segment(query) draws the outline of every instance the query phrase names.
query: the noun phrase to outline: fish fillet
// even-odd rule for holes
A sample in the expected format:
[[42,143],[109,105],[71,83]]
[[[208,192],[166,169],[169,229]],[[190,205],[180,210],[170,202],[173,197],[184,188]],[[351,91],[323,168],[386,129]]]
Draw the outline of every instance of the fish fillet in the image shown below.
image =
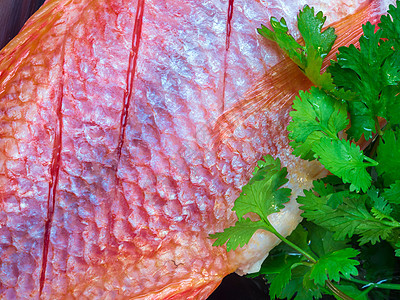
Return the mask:
[[[243,186],[248,180],[256,162],[264,153],[280,157],[290,174],[289,184],[296,193],[310,186],[312,179],[321,174],[322,166],[303,162],[291,156],[285,128],[289,120],[290,102],[299,89],[309,88],[310,83],[275,47],[257,36],[255,29],[272,16],[285,17],[294,33],[296,13],[307,1],[247,0],[210,1],[102,0],[49,0],[26,24],[21,33],[0,52],[0,299],[205,299],[230,272],[246,273],[256,271],[270,249],[279,242],[271,233],[257,232],[249,245],[229,254],[224,247],[213,247],[208,235],[236,223],[231,209]],[[311,1],[307,4],[326,11],[330,23],[366,7],[359,18],[342,20],[342,44],[354,41],[359,32],[347,29],[379,15],[388,4],[376,1]],[[288,235],[301,220],[294,194],[282,212],[270,217],[281,234]]]

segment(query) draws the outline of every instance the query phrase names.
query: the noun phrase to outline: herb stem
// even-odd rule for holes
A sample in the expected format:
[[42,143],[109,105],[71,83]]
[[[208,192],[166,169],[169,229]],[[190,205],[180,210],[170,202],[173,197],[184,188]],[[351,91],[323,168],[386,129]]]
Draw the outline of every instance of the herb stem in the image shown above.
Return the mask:
[[391,221],[387,221],[381,220],[380,222],[385,225],[388,226],[396,228],[400,227],[400,223],[393,219]]
[[373,142],[373,146],[370,152],[370,155],[368,156],[373,157],[375,154],[377,149],[380,142],[381,136],[378,136]]
[[364,285],[364,287],[368,287],[372,286],[373,288],[390,289],[396,290],[400,290],[400,284],[384,283],[377,282],[379,283],[373,283],[366,281],[354,278],[346,278],[342,277],[342,279],[350,281],[356,283]]
[[375,286],[370,285],[372,286],[370,286],[359,294],[355,299],[361,299],[361,297],[368,294],[374,287]]
[[336,133],[331,132],[328,128],[322,125],[319,125],[322,127],[322,131],[329,137],[333,140],[339,140],[339,139]]
[[364,155],[364,159],[370,163],[367,165],[372,166],[377,166],[378,164],[379,163],[369,157]]
[[354,300],[354,299],[343,292],[338,288],[331,282],[328,280],[327,279],[326,284],[331,291],[336,295],[342,299],[347,300]]
[[274,234],[280,239],[292,248],[301,254],[313,263],[316,263],[318,261],[308,253],[290,241],[284,237],[279,233],[275,230],[275,229],[271,224],[272,229],[274,229],[270,231]]
[[375,124],[376,130],[380,138],[383,134],[383,130],[382,132],[381,126],[377,117],[373,118],[375,119]]

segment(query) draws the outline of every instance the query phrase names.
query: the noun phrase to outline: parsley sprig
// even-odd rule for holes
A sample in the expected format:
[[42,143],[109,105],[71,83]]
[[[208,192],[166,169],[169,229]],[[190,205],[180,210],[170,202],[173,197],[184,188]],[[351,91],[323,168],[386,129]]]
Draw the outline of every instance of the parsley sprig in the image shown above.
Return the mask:
[[[390,283],[390,275],[395,271],[391,267],[400,256],[400,89],[400,0],[395,5],[390,5],[388,15],[382,16],[377,26],[370,23],[363,25],[363,34],[359,41],[359,46],[340,47],[335,59],[325,73],[321,71],[323,61],[331,49],[336,38],[333,28],[322,29],[326,19],[321,12],[316,12],[307,5],[298,14],[298,27],[303,40],[297,42],[290,33],[284,19],[271,18],[271,30],[263,25],[257,30],[262,36],[277,43],[288,57],[294,61],[315,86],[307,91],[300,91],[293,103],[292,120],[287,127],[294,155],[307,160],[318,160],[333,175],[314,181],[313,188],[297,198],[305,219],[288,238],[283,237],[269,221],[268,216],[281,210],[292,192],[286,186],[287,169],[281,167],[280,160],[265,155],[263,161],[259,161],[252,178],[244,187],[233,208],[238,219],[235,225],[221,232],[210,235],[216,246],[226,245],[228,251],[244,246],[257,230],[268,230],[284,242],[272,251],[257,274],[265,277],[270,284],[270,298],[318,299],[323,294],[332,294],[341,299],[366,299],[367,293],[378,299],[385,289],[400,290],[400,284]],[[382,255],[388,263],[382,263],[386,276],[383,281],[367,265],[373,263],[367,254],[378,250],[386,252]],[[363,151],[356,142],[363,136],[371,145]]]
[[[268,219],[268,215],[278,212],[284,207],[283,203],[288,202],[291,191],[287,188],[281,188],[288,180],[286,179],[287,173],[287,168],[282,168],[279,159],[275,160],[270,156],[265,156],[264,161],[260,160],[249,183],[243,187],[242,192],[235,202],[233,209],[236,213],[238,220],[234,226],[225,229],[224,232],[212,234],[209,237],[218,239],[212,245],[217,246],[223,245],[226,241],[228,251],[235,250],[238,246],[242,246],[248,242],[257,229],[263,229],[279,235]],[[250,212],[258,215],[259,221],[253,221],[248,217],[244,216]]]
[[322,75],[320,72],[324,58],[326,57],[333,45],[336,37],[334,28],[329,28],[323,31],[322,28],[326,20],[322,12],[314,13],[314,9],[306,5],[303,10],[299,12],[298,21],[298,28],[304,40],[304,45],[302,45],[293,38],[288,32],[288,28],[286,22],[282,17],[280,21],[273,17],[271,19],[271,26],[273,31],[263,25],[258,29],[258,33],[268,39],[276,42],[280,47],[300,68],[309,78],[314,84],[323,86],[329,89],[333,88],[330,75],[327,73]]

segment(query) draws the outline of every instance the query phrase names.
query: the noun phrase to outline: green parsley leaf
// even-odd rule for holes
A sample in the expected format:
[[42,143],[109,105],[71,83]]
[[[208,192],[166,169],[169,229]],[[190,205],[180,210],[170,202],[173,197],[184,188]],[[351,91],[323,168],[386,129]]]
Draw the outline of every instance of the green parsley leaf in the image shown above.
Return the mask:
[[354,266],[359,265],[358,261],[350,258],[356,257],[360,252],[352,248],[345,248],[328,254],[320,258],[317,263],[312,266],[310,274],[310,278],[314,280],[315,284],[323,286],[326,280],[333,280],[339,283],[340,277],[340,273],[346,278],[358,275],[358,269]]
[[376,160],[380,163],[376,168],[378,175],[382,176],[385,184],[387,186],[393,183],[397,180],[400,180],[400,171],[399,173],[400,165],[400,131],[386,130],[382,138],[382,143],[380,143],[377,149],[377,156]]
[[[257,166],[255,167],[255,171],[253,172],[253,176],[250,181],[255,181],[262,180],[267,176],[268,176],[272,175],[281,170],[281,166],[280,159],[278,158],[274,159],[271,155],[265,155],[267,156],[263,156],[263,160],[261,160],[257,161]],[[262,168],[262,172],[258,172],[261,170]],[[265,174],[268,173],[270,174]]]
[[349,196],[350,192],[347,190],[340,191],[336,191],[334,187],[330,184],[324,184],[326,183],[322,180],[318,180],[313,182],[314,185],[313,190],[315,192],[320,196],[326,196],[327,201],[327,205],[335,209],[341,204],[343,203],[343,198]]
[[[297,199],[303,210],[302,216],[307,219],[286,239],[275,230],[268,220],[268,215],[280,211],[289,199],[290,189],[282,188],[288,181],[286,168],[282,168],[279,159],[275,160],[270,156],[259,162],[249,183],[245,185],[233,208],[239,218],[234,226],[209,236],[216,239],[214,245],[226,245],[228,251],[244,246],[258,229],[272,231],[285,242],[273,249],[257,274],[263,274],[270,284],[270,298],[286,298],[298,300],[320,298],[322,293],[339,295],[330,282],[357,275],[359,262],[353,258],[360,252],[349,247],[350,240],[354,235],[358,236],[359,247],[365,255],[360,257],[364,271],[360,277],[376,283],[381,275],[386,280],[393,276],[393,270],[387,266],[394,266],[396,261],[393,252],[400,257],[400,198],[400,141],[400,50],[400,1],[396,1],[397,8],[391,5],[387,16],[382,16],[379,30],[369,22],[364,26],[358,49],[353,45],[339,48],[337,62],[333,62],[328,71],[321,74],[321,67],[336,38],[333,28],[322,30],[326,19],[321,12],[315,13],[314,9],[307,6],[298,14],[298,27],[302,38],[297,41],[290,35],[285,19],[271,18],[272,31],[263,25],[257,30],[261,35],[277,43],[317,87],[312,87],[309,92],[300,91],[293,104],[292,120],[287,128],[289,132],[293,154],[307,160],[318,159],[333,175],[315,182],[312,191],[304,191],[304,195]],[[354,283],[342,283],[335,286],[349,295],[358,299],[377,298],[390,295],[376,290],[359,291]],[[378,132],[378,136],[364,152],[371,152],[371,158],[365,155],[356,144],[349,141],[364,136],[367,140],[373,137]],[[245,218],[249,213],[258,215],[261,220],[255,222]],[[381,118],[387,120],[387,126],[379,129]],[[391,257],[383,261],[374,259],[375,255]],[[340,132],[345,130],[348,141],[339,137]],[[377,247],[373,245],[382,240],[386,240]],[[388,249],[382,254],[384,244]],[[379,270],[374,273],[367,268]],[[348,112],[351,120],[349,128]]]
[[271,299],[275,299],[275,297],[280,295],[281,294],[283,289],[289,282],[291,278],[292,269],[292,265],[289,265],[285,267],[287,268],[282,269],[280,273],[279,273],[275,276],[273,278],[270,282],[271,284],[269,292],[270,296]]
[[287,168],[281,168],[279,159],[275,160],[270,156],[265,157],[266,162],[259,162],[253,177],[249,182],[249,183],[242,188],[242,192],[235,202],[233,209],[236,213],[239,219],[249,212],[257,213],[262,219],[266,220],[268,215],[279,211],[285,206],[282,204],[288,202],[291,191],[287,188],[280,188],[289,180],[285,178],[287,174]]
[[[333,84],[334,88],[330,90],[327,91],[329,91],[328,93],[333,95],[336,99],[340,99],[349,102],[347,103],[361,100],[358,94],[349,90],[344,90],[343,88],[339,88],[334,85]],[[326,72],[323,74],[329,74],[331,77],[330,73]],[[332,81],[332,85],[333,83],[333,79],[331,79]]]
[[[368,300],[370,299],[366,293],[363,292],[365,291],[360,291],[355,284],[349,283],[341,283],[340,285],[338,284],[332,284],[335,286],[342,291],[342,292],[351,297],[354,299],[361,300]],[[338,296],[334,294],[334,297],[339,300],[344,300]]]
[[391,184],[389,188],[385,189],[382,195],[386,201],[387,200],[389,203],[396,204],[400,204],[400,180],[398,180]]
[[400,180],[398,180],[387,188],[384,189],[381,195],[391,206],[393,210],[391,214],[391,217],[395,220],[400,220]]
[[304,40],[306,46],[306,51],[312,48],[318,51],[318,52],[322,57],[326,57],[333,45],[336,39],[335,31],[333,27],[330,27],[323,31],[322,30],[326,20],[326,16],[323,16],[322,10],[315,14],[314,8],[311,8],[307,5],[299,12],[298,19],[298,28]]
[[395,256],[400,257],[400,242],[398,242],[394,245],[396,246],[395,252]]
[[[295,268],[291,270],[291,278],[289,282],[283,287],[280,294],[272,294],[270,289],[270,299],[275,299],[271,296],[275,296],[281,299],[306,300],[313,299],[317,299],[321,298],[321,291],[319,286],[315,285],[313,281],[309,279],[309,272],[310,268],[305,266],[300,265]],[[269,274],[264,277],[268,283],[272,285],[279,273],[274,274]]]
[[332,252],[349,247],[348,243],[350,240],[339,241],[333,238],[334,234],[332,231],[330,231],[323,227],[317,225],[311,222],[303,221],[302,223],[306,228],[308,232],[308,236],[309,246],[314,253],[321,257],[331,252]]
[[[384,63],[381,67],[382,78],[383,84],[385,84],[384,88],[395,88],[394,92],[397,92],[399,90],[397,86],[400,80],[400,70],[398,64],[400,60],[400,52],[398,51],[389,54],[387,57]],[[394,93],[389,93],[392,94]]]
[[[301,254],[294,251],[291,247],[284,243],[281,243],[271,251],[268,257],[263,263],[259,272],[250,275],[250,277],[255,277],[263,274],[271,285],[270,294],[270,298],[272,299],[276,296],[282,299],[287,298],[291,298],[296,294],[295,299],[311,299],[313,295],[321,295],[318,287],[308,279],[309,275],[306,275],[310,268],[302,265],[302,263],[305,259]],[[287,239],[302,249],[311,254],[311,250],[308,245],[308,232],[302,226],[298,226]],[[303,286],[303,282],[309,282],[308,287]]]
[[400,102],[400,96],[398,95],[400,91],[400,87],[397,85],[400,81],[400,51],[396,51],[391,55],[387,58],[384,64],[381,68],[382,78],[384,86],[382,88],[380,94],[379,104],[379,109],[377,115],[383,117],[392,125],[400,124],[400,118],[399,120],[400,113],[398,109]]
[[[359,191],[361,190],[366,191],[371,184],[371,177],[365,168],[378,164],[377,163],[365,155],[356,144],[352,144],[348,141],[342,140],[332,140],[328,138],[322,138],[319,143],[314,145],[312,148],[319,158],[319,160],[328,170],[342,179],[344,183],[351,183],[350,187],[350,191]],[[369,163],[363,161],[368,159]]]
[[[392,126],[400,124],[400,111],[398,108],[400,105],[400,97],[399,93],[400,91],[399,86],[388,86],[383,89],[380,98],[383,106],[386,107],[386,119]],[[400,64],[400,60],[396,63]],[[400,52],[397,53],[400,55]]]
[[298,142],[294,140],[289,143],[290,145],[293,149],[292,154],[296,156],[300,156],[302,159],[306,160],[310,160],[310,161],[315,159],[314,154],[316,154],[312,150],[313,145],[318,142],[324,135],[319,131],[314,131],[309,135],[305,141],[306,142]]
[[299,254],[294,254],[293,249],[283,243],[281,243],[272,250],[268,256],[264,261],[259,271],[259,272],[249,274],[246,276],[253,278],[262,275],[269,275],[278,274],[282,272],[288,265],[294,265],[302,260],[302,256]]
[[247,244],[255,232],[260,229],[268,230],[269,227],[262,221],[253,222],[248,218],[239,218],[235,225],[228,228],[225,228],[223,232],[219,232],[209,235],[209,239],[217,239],[213,244],[213,246],[220,246],[226,243],[227,251],[235,250],[238,246],[242,247]]
[[[262,275],[278,274],[285,268],[289,265],[294,265],[305,259],[300,253],[295,253],[291,247],[284,243],[281,243],[272,250],[267,258],[263,263],[261,267],[259,272],[250,274],[249,277],[256,277]],[[307,252],[312,252],[308,245],[308,241],[307,237],[308,233],[302,226],[297,226],[295,230],[287,237],[288,240]]]
[[[301,249],[306,252],[311,253],[311,250],[309,246],[308,233],[308,232],[304,227],[300,225],[301,226],[297,226],[295,230],[286,238],[288,240],[297,246]],[[299,260],[295,262],[300,262],[300,260],[304,260],[304,256],[303,258],[300,253],[296,252],[288,245],[284,243],[282,243],[278,246],[277,247],[277,251],[279,251],[286,254],[287,256],[286,260],[288,260],[290,256],[291,257],[297,257]]]
[[332,92],[336,97],[336,93],[334,87],[332,76],[329,72],[325,72],[321,74],[321,70],[323,61],[323,59],[320,54],[314,48],[310,48],[308,51],[306,68],[303,72],[310,80],[314,85],[325,89]]
[[[364,35],[359,39],[360,49],[358,49],[353,45],[338,48],[340,52],[337,56],[337,62],[333,62],[328,69],[333,76],[333,80],[337,88],[341,88],[355,92],[359,95],[363,105],[348,108],[351,114],[352,128],[348,133],[352,138],[359,139],[363,133],[366,139],[370,138],[375,130],[376,117],[390,118],[397,122],[397,120],[391,115],[392,109],[398,102],[396,95],[398,94],[399,90],[397,86],[400,79],[400,54],[394,51],[390,42],[381,40],[383,32],[380,28],[375,32],[375,26],[368,22],[363,27]],[[353,122],[353,113],[356,113],[358,120]]]
[[351,116],[351,125],[352,125],[349,129],[345,130],[349,137],[351,137],[357,140],[364,134],[365,139],[370,139],[373,135],[376,130],[374,117],[371,110],[362,102],[348,102],[348,110]]
[[324,92],[320,89],[312,87],[309,92],[299,91],[299,97],[294,100],[293,107],[294,111],[290,112],[292,119],[287,128],[290,132],[289,137],[294,140],[291,144],[294,149],[293,154],[305,158],[311,154],[312,147],[322,138],[326,136],[337,138],[337,133],[345,128],[348,124],[347,113],[346,106]]
[[313,190],[321,196],[326,196],[335,193],[334,187],[330,184],[325,184],[325,182],[321,180],[315,180],[313,183]]
[[367,195],[371,198],[373,202],[373,206],[371,210],[372,215],[377,219],[381,220],[385,219],[394,220],[390,216],[393,210],[390,204],[381,196],[379,196],[379,190],[374,187],[371,187],[369,191],[368,189]]
[[321,31],[326,20],[326,18],[321,11],[314,15],[314,9],[306,5],[303,10],[299,12],[298,19],[298,28],[304,40],[306,57],[305,61],[304,72],[306,75],[315,85],[323,87],[328,90],[333,89],[332,79],[329,73],[320,74],[322,66],[323,60],[330,51],[336,39],[335,31],[333,27],[330,27],[323,31]]
[[281,18],[279,22],[275,17],[271,17],[270,22],[273,31],[263,25],[259,28],[257,30],[259,34],[268,39],[277,43],[280,48],[298,65],[303,65],[302,60],[303,62],[303,56],[301,52],[303,47],[293,38],[293,36],[288,33],[288,28],[286,22],[284,18]]
[[[288,202],[291,191],[287,188],[280,187],[289,181],[285,178],[287,174],[286,168],[281,169],[280,160],[278,159],[275,160],[272,156],[265,156],[263,161],[258,161],[257,166],[249,183],[242,188],[242,192],[235,202],[233,209],[236,213],[238,220],[234,226],[227,228],[222,232],[209,235],[210,239],[217,239],[213,245],[218,246],[227,243],[227,251],[234,250],[239,246],[244,246],[250,239],[257,229],[262,229],[271,231],[273,229],[267,218],[270,214],[281,211],[279,210],[284,207],[283,203]],[[249,212],[258,214],[262,220],[254,222],[247,218],[242,217]]]
[[279,298],[282,299],[305,300],[313,299],[317,299],[321,298],[321,288],[314,284],[314,283],[310,278],[309,274],[310,272],[310,268],[305,266],[299,266],[292,270],[292,274],[291,279],[287,285],[283,289],[281,294]]
[[388,15],[385,15],[381,16],[379,27],[381,28],[383,32],[382,37],[392,41],[394,42],[394,46],[396,50],[400,50],[400,1],[396,1],[396,8],[393,4],[389,6]]
[[280,47],[300,68],[315,85],[323,87],[329,90],[334,88],[330,74],[328,73],[320,74],[323,61],[331,49],[336,38],[334,32],[334,28],[330,27],[322,31],[326,19],[321,12],[315,13],[314,9],[307,5],[298,13],[298,26],[300,33],[303,37],[305,46],[300,45],[288,32],[288,28],[286,22],[283,18],[279,21],[275,18],[271,18],[271,26],[273,30],[269,29],[263,25],[258,29],[258,33],[264,37],[277,43]]
[[381,239],[386,239],[397,224],[389,224],[373,217],[369,212],[365,204],[366,199],[366,195],[351,194],[343,199],[343,204],[334,209],[327,204],[327,196],[319,197],[311,191],[305,191],[305,196],[296,199],[303,206],[299,207],[304,211],[302,215],[307,220],[334,232],[334,239],[343,240],[346,236],[351,237],[355,234],[361,235],[359,240],[360,244],[364,244],[370,242],[374,244]]

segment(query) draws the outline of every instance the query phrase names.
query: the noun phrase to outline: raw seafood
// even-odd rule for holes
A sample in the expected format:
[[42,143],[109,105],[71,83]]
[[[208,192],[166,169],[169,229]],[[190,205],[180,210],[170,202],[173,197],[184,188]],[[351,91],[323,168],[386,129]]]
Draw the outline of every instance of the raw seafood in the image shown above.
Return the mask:
[[[321,171],[320,167],[308,166],[289,155],[285,127],[287,123],[290,100],[299,88],[307,88],[310,84],[288,60],[271,68],[283,58],[256,35],[255,28],[272,16],[285,16],[293,30],[295,15],[304,2],[240,1],[90,1],[54,0],[47,2],[10,44],[0,52],[0,133],[0,292],[2,298],[38,298],[49,299],[74,297],[80,299],[106,298],[165,299],[206,298],[226,274],[236,270],[243,273],[254,271],[276,241],[272,235],[260,232],[249,246],[228,255],[223,247],[212,247],[208,235],[236,222],[230,208],[250,174],[256,160],[268,153],[280,157],[291,173],[290,184],[299,188],[308,187],[311,179]],[[309,5],[328,12],[329,21],[338,20],[363,5],[363,1],[331,2],[308,1]],[[288,234],[300,220],[297,204],[292,200],[283,213],[273,216],[276,225],[282,233]],[[375,2],[363,13],[362,20],[378,14],[380,3]],[[354,24],[347,19],[347,28]]]

